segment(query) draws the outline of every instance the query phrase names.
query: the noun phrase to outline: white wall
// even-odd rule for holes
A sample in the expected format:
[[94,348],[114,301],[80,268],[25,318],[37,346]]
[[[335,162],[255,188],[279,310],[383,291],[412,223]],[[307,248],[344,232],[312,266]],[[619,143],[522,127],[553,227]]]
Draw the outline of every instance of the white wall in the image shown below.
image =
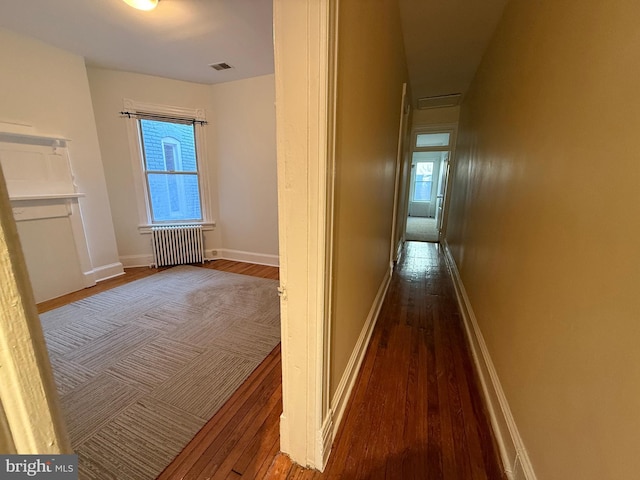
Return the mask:
[[[107,183],[110,194],[111,207],[120,258],[125,266],[150,265],[152,253],[149,234],[141,234],[138,229],[140,222],[137,209],[136,188],[134,181],[126,119],[122,118],[118,113],[123,110],[123,99],[128,98],[140,102],[194,108],[206,108],[209,101],[209,86],[151,76],[91,67],[87,68]],[[209,249],[218,242],[219,234],[215,231],[206,233],[205,248]],[[215,185],[215,165],[209,165],[210,182],[213,189]],[[213,218],[217,218],[217,206],[215,196],[212,200]],[[206,128],[208,138],[212,126],[207,124]]]
[[213,125],[214,140],[210,146],[210,153],[217,163],[218,179],[220,242],[221,256],[242,256],[240,252],[254,252],[263,256],[253,260],[268,263],[277,262],[278,248],[276,154],[275,119],[275,95],[274,74],[212,86],[210,115]]
[[150,264],[151,255],[150,236],[138,232],[139,217],[136,208],[135,188],[125,119],[119,117],[124,97],[141,102],[192,108],[205,108],[209,123],[206,127],[207,156],[212,214],[217,227],[205,235],[205,247],[212,256],[267,263],[277,263],[277,209],[275,147],[275,124],[273,75],[212,86],[106,69],[89,67],[88,74],[110,197],[120,258],[126,266]]
[[0,122],[15,122],[33,126],[34,132],[59,135],[71,139],[69,149],[75,182],[86,196],[80,199],[80,206],[85,227],[91,263],[98,279],[120,273],[122,269],[119,263],[105,180],[86,71],[83,58],[47,45],[33,39],[0,29],[0,64],[4,65],[0,73]]

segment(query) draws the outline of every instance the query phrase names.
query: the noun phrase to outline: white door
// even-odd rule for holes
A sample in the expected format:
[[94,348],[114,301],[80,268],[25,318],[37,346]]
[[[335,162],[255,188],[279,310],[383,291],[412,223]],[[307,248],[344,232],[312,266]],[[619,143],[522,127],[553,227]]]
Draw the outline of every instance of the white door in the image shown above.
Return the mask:
[[414,152],[412,158],[411,180],[410,185],[409,208],[409,215],[417,217],[435,217],[437,208],[437,203],[438,181],[441,177],[440,173],[443,154],[447,154],[447,152]]
[[442,152],[442,158],[441,158],[439,175],[437,188],[436,203],[436,212],[435,217],[439,233],[442,229],[442,224],[444,208],[444,202],[449,171],[449,152]]

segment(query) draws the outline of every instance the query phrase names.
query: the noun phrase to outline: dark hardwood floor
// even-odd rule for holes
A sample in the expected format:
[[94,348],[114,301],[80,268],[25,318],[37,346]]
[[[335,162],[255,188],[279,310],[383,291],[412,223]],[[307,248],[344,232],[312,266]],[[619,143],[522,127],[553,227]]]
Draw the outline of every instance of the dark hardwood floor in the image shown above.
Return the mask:
[[393,278],[326,469],[323,474],[293,465],[286,455],[278,454],[278,424],[281,411],[281,364],[279,348],[275,349],[220,411],[215,415],[165,471],[160,475],[159,480],[182,479],[398,479],[491,480],[504,478],[464,335],[453,289],[440,247],[436,244],[409,242]]
[[[279,416],[282,410],[281,361],[280,348],[276,347],[232,397],[201,430],[160,476],[159,480],[194,479],[399,479],[487,480],[504,479],[495,444],[468,349],[450,278],[439,245],[430,243],[408,242],[393,278],[324,473],[304,469],[292,463],[286,455],[279,454]],[[96,286],[37,305],[42,312],[157,272],[154,268],[127,269],[126,275],[102,282]],[[206,263],[203,267],[275,279],[279,269],[223,260]]]
[[323,474],[306,470],[294,465],[283,454],[277,457],[266,477],[270,479],[460,479],[504,479],[487,415],[482,401],[451,282],[440,246],[432,243],[408,242],[392,281],[327,466]]

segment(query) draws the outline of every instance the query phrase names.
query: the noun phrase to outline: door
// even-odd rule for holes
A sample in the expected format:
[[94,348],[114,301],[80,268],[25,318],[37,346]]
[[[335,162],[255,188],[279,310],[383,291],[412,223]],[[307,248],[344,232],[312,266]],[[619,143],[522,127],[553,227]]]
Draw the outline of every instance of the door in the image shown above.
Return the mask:
[[409,215],[417,217],[432,217],[436,217],[438,193],[440,189],[439,182],[441,178],[441,166],[443,155],[449,152],[413,152],[412,160],[409,205]]
[[[407,217],[415,217],[430,218],[433,220],[421,220],[428,232],[440,238],[445,234],[447,210],[447,184],[455,137],[456,125],[452,124],[414,127],[412,136],[411,171],[408,175],[408,191],[405,197]],[[416,225],[415,221],[411,224]]]
[[441,161],[440,174],[438,182],[436,202],[436,215],[435,215],[438,232],[441,233],[443,224],[444,212],[444,203],[449,172],[449,152],[443,152],[443,157]]

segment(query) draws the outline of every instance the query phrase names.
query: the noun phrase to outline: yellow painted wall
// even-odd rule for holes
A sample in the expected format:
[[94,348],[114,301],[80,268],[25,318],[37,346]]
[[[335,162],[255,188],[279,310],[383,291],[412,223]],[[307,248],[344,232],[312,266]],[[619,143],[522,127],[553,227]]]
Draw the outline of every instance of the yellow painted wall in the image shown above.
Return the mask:
[[508,6],[462,106],[448,235],[448,240],[518,428],[539,479],[636,479],[640,470],[640,412],[640,294],[640,184],[638,82],[640,75],[640,2],[622,0],[596,1],[562,0],[513,0]]
[[333,396],[341,379],[378,290],[389,267],[395,170],[403,84],[407,78],[397,2],[393,0],[377,0],[369,2],[358,0],[341,0],[339,4],[338,63],[336,130],[336,194],[335,201],[334,314],[332,322],[331,371],[331,391]]

